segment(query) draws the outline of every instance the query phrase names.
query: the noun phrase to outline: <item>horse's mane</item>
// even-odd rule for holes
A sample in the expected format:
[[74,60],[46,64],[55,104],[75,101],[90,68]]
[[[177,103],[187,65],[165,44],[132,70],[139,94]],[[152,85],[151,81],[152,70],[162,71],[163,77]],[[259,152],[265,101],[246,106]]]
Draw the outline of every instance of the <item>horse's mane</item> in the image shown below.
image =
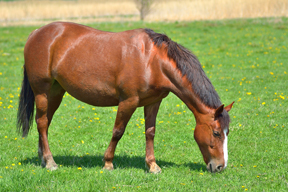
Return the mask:
[[149,36],[157,47],[161,47],[164,42],[167,46],[167,54],[169,58],[174,60],[178,68],[184,77],[185,75],[189,82],[191,82],[192,88],[194,92],[203,103],[207,106],[215,109],[222,104],[218,95],[214,87],[211,82],[208,78],[203,70],[199,61],[196,56],[189,51],[189,50],[173,41],[166,35],[164,34],[157,33],[150,29],[145,29],[145,31]]
[[[179,69],[183,76],[187,76],[186,77],[190,83],[191,81],[192,88],[194,92],[203,103],[207,106],[215,109],[222,105],[219,96],[215,90],[215,89],[211,82],[208,78],[203,70],[199,61],[196,56],[187,49],[181,45],[171,40],[167,35],[163,34],[157,33],[150,29],[145,29],[145,31],[149,36],[157,47],[161,47],[164,42],[167,46],[167,54],[169,58],[174,60],[178,69]],[[224,110],[219,119],[222,128],[228,127],[230,118],[226,110]]]

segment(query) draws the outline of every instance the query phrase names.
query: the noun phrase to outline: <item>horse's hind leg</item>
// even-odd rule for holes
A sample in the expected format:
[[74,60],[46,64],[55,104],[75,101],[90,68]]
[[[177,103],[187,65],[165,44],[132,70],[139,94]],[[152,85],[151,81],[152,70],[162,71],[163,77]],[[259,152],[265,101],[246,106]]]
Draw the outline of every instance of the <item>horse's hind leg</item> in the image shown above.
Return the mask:
[[47,168],[48,169],[53,170],[57,169],[57,165],[54,160],[48,144],[48,128],[51,122],[53,116],[55,112],[59,106],[62,100],[63,95],[65,92],[63,88],[55,81],[52,86],[50,86],[52,85],[47,83],[46,86],[43,86],[44,90],[46,89],[46,91],[42,91],[42,94],[36,94],[35,96],[36,108],[36,117],[37,127],[39,134],[39,144],[38,153],[39,157],[42,161],[42,166]]

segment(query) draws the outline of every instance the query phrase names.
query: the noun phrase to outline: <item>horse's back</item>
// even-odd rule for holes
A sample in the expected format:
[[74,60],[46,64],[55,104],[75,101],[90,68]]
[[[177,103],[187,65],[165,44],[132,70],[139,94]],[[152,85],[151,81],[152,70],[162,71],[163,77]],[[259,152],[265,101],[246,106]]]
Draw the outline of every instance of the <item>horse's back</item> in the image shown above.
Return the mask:
[[[33,32],[30,36],[25,47],[25,65],[29,77],[33,76],[35,81],[42,79],[46,81],[52,81],[56,80],[65,90],[78,99],[90,104],[103,106],[116,105],[119,103],[119,98],[124,97],[129,97],[137,94],[140,92],[145,93],[149,87],[151,80],[151,70],[149,64],[151,56],[153,45],[143,29],[138,29],[116,33],[100,31],[86,26],[72,23],[57,22],[45,26]],[[97,94],[97,100],[94,98]]]
[[143,49],[147,47],[147,36],[145,32],[141,29],[126,31],[118,33],[106,32],[94,29],[80,24],[61,22],[56,22],[47,25],[31,33],[24,49],[26,68],[33,64],[33,68],[39,66],[39,68],[49,65],[53,73],[52,75],[58,75],[58,67],[64,67],[64,65],[69,65],[69,68],[84,68],[88,69],[97,66],[97,68],[106,68],[106,70],[119,68],[123,68],[121,65],[125,59],[129,59],[131,63],[131,57],[138,59],[147,55],[143,54]]

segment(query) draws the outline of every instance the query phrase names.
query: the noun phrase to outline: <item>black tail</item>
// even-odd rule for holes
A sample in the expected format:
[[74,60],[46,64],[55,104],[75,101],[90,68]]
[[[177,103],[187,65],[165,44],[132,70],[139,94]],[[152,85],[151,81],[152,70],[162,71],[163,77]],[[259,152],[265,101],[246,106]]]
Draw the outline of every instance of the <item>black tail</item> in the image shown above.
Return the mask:
[[[20,95],[19,102],[17,117],[17,128],[19,132],[22,132],[23,137],[26,137],[29,131],[32,126],[33,122],[34,108],[34,103],[35,101],[34,94],[31,88],[30,84],[28,80],[27,73],[24,64],[24,76]],[[21,129],[22,126],[22,131]]]

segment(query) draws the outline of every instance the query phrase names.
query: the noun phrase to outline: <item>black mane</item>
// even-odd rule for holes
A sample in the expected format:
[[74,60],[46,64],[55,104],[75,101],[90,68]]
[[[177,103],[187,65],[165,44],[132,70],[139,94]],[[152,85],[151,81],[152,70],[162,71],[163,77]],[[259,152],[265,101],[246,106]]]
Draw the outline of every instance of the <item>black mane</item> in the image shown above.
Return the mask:
[[182,75],[187,77],[188,81],[190,81],[194,92],[203,103],[207,106],[215,109],[222,105],[219,96],[215,90],[215,89],[211,82],[208,78],[203,70],[199,61],[196,56],[189,51],[189,50],[173,41],[166,35],[164,34],[157,33],[150,29],[145,29],[145,31],[149,36],[152,40],[156,46],[161,47],[162,43],[165,43],[167,46],[167,53],[168,57],[176,62],[177,68],[181,71]]

